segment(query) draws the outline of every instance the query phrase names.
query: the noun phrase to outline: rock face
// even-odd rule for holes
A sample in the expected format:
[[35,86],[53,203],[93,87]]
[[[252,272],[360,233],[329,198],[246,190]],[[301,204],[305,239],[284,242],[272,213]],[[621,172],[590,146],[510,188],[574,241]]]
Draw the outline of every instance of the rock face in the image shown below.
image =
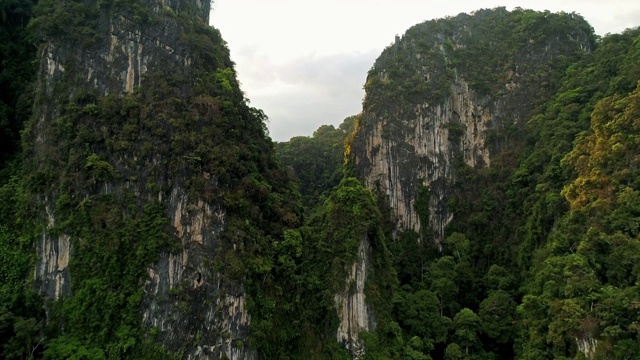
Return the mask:
[[364,354],[364,345],[358,336],[361,331],[373,332],[375,328],[375,319],[365,293],[365,285],[372,269],[370,262],[371,254],[370,242],[367,235],[360,242],[358,249],[357,260],[350,269],[345,283],[345,288],[339,293],[335,295],[335,302],[340,323],[337,333],[337,339],[340,344],[347,349],[354,359],[360,359]]
[[[78,250],[75,245],[90,240],[76,233],[72,225],[64,223],[63,205],[71,202],[73,209],[104,198],[130,199],[130,205],[123,206],[124,217],[137,214],[146,204],[160,203],[169,224],[165,230],[176,245],[173,250],[162,250],[157,261],[147,267],[140,313],[142,323],[157,333],[157,340],[169,350],[194,359],[212,358],[253,359],[258,357],[246,343],[250,321],[242,281],[216,269],[213,261],[237,248],[221,238],[229,220],[219,195],[219,176],[209,170],[194,149],[211,138],[198,138],[222,112],[219,98],[225,94],[198,95],[191,89],[196,86],[193,73],[206,63],[209,69],[229,70],[224,74],[233,74],[226,47],[216,30],[205,30],[211,2],[198,0],[143,0],[129,3],[81,1],[66,10],[61,2],[49,18],[82,14],[82,31],[76,28],[60,29],[48,24],[41,25],[45,30],[33,123],[27,132],[27,154],[35,174],[45,174],[38,201],[46,225],[36,243],[38,258],[34,275],[37,288],[49,299],[72,296],[74,287],[73,262]],[[187,124],[177,125],[176,111],[181,111]],[[210,46],[220,53],[197,51],[198,46]],[[241,94],[229,81],[219,80],[231,90]],[[80,38],[77,33],[91,34]]]
[[40,291],[50,298],[56,299],[61,296],[65,296],[70,294],[70,276],[68,267],[71,250],[70,237],[66,233],[59,236],[43,233],[37,245],[38,257],[34,277],[39,283]]
[[[176,253],[164,253],[156,264],[147,269],[148,276],[144,285],[145,296],[142,309],[142,320],[147,327],[157,329],[161,337],[161,342],[170,349],[179,349],[186,350],[187,358],[199,359],[206,358],[219,358],[223,355],[230,359],[253,359],[257,356],[247,347],[238,348],[237,343],[241,344],[247,340],[250,317],[246,308],[244,288],[240,282],[227,280],[223,274],[212,270],[210,265],[222,246],[220,237],[225,225],[225,211],[219,207],[215,208],[199,199],[191,200],[184,189],[176,188],[172,192],[166,206],[170,211],[174,211],[171,217],[171,223],[181,241],[183,250]],[[201,338],[197,345],[191,348],[184,349],[185,344],[197,337]]]
[[[101,41],[90,52],[78,47],[78,43],[65,37],[56,37],[47,39],[40,49],[40,65],[35,113],[35,122],[32,126],[33,148],[32,155],[39,169],[47,168],[50,164],[52,155],[58,145],[52,135],[55,131],[53,122],[65,111],[61,106],[57,106],[52,100],[59,98],[71,98],[84,91],[91,91],[99,97],[111,94],[119,94],[132,93],[134,88],[140,86],[142,78],[149,69],[149,65],[156,66],[162,64],[182,70],[189,62],[186,49],[175,49],[166,44],[178,44],[179,29],[176,21],[166,20],[162,23],[166,27],[148,28],[143,32],[140,25],[121,13],[107,21],[103,19],[96,26],[98,31],[108,34],[108,38]],[[39,288],[50,297],[56,298],[61,295],[69,295],[69,276],[67,267],[71,249],[68,235],[51,236],[45,231],[41,242],[37,248],[39,261],[36,269],[36,280],[41,284]],[[146,5],[155,12],[159,12],[166,6],[172,9],[179,9],[181,5],[179,1],[168,2],[158,1],[148,1]],[[47,228],[55,227],[54,205],[45,207],[48,220]],[[105,184],[104,193],[114,192],[113,184]],[[57,199],[46,198],[42,201],[46,204],[55,204]],[[67,86],[79,86],[68,90]],[[60,90],[65,83],[64,93]],[[61,162],[67,159],[55,159]]]
[[[565,60],[592,49],[588,36],[590,27],[582,18],[573,14],[554,14],[520,10],[509,12],[502,8],[482,10],[471,15],[461,14],[456,17],[426,22],[412,27],[382,53],[369,73],[365,87],[366,95],[358,128],[350,149],[355,161],[357,174],[370,189],[380,191],[387,195],[397,221],[396,231],[412,230],[433,239],[438,244],[442,242],[445,228],[453,216],[448,205],[457,168],[463,164],[473,168],[490,166],[495,155],[521,141],[518,132],[545,94],[552,90],[554,85],[544,80],[551,75],[564,70]],[[428,214],[420,214],[416,205],[420,186],[430,188]],[[428,225],[420,222],[428,218]]]

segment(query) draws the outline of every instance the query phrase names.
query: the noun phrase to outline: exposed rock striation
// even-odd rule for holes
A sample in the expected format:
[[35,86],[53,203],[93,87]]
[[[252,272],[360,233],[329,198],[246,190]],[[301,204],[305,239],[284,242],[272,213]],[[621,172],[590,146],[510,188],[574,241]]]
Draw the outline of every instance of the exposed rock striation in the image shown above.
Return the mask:
[[[251,359],[256,357],[248,347],[237,348],[237,344],[247,341],[250,316],[246,307],[245,292],[241,282],[231,281],[218,271],[213,271],[211,265],[223,246],[221,236],[225,223],[225,211],[219,207],[215,209],[201,199],[190,199],[184,189],[175,188],[165,206],[174,212],[171,217],[171,223],[181,241],[183,250],[176,252],[163,253],[157,263],[147,269],[147,278],[144,285],[145,296],[142,308],[142,321],[147,327],[157,329],[161,337],[161,342],[170,349],[178,349],[187,352],[187,359],[218,358],[223,354],[229,359]],[[189,346],[189,341],[194,341],[197,337],[201,338],[193,345]]]
[[363,331],[372,332],[375,330],[375,318],[370,304],[365,293],[365,287],[368,279],[371,275],[373,268],[370,263],[371,255],[371,247],[369,238],[366,235],[360,242],[358,247],[357,260],[352,265],[348,273],[344,289],[335,296],[335,302],[340,322],[337,332],[337,341],[352,355],[354,359],[360,359],[364,354],[365,350],[359,334]]
[[[510,12],[501,7],[418,24],[384,50],[368,74],[365,99],[356,134],[350,146],[358,175],[370,189],[379,191],[387,195],[397,221],[396,231],[413,230],[441,244],[447,224],[453,217],[448,205],[457,168],[464,165],[474,168],[490,166],[493,158],[502,151],[517,146],[522,139],[519,131],[544,98],[557,85],[546,81],[551,75],[564,72],[571,59],[591,50],[590,27],[582,18],[574,14],[539,13],[520,9]],[[416,204],[421,185],[430,189],[428,214],[419,214]]]
[[[74,296],[74,292],[86,279],[88,270],[80,255],[90,249],[128,249],[116,235],[129,220],[135,220],[136,236],[154,245],[147,251],[158,253],[153,262],[147,264],[146,275],[139,287],[144,289],[142,298],[133,297],[127,301],[140,301],[140,321],[157,335],[156,339],[167,349],[193,359],[211,358],[246,359],[258,358],[247,342],[250,319],[241,272],[226,271],[225,259],[232,258],[246,245],[246,235],[236,229],[230,236],[224,236],[229,226],[229,212],[223,197],[240,184],[233,178],[246,173],[224,167],[233,166],[267,171],[270,141],[265,137],[263,119],[247,106],[238,86],[227,49],[217,30],[207,27],[211,2],[199,0],[87,1],[53,3],[37,22],[44,40],[40,54],[41,58],[33,120],[26,132],[26,153],[34,179],[39,179],[36,191],[44,225],[36,245],[38,258],[35,271],[36,287],[50,300]],[[161,206],[166,223],[160,236],[146,230],[142,214],[155,204]],[[263,158],[234,154],[234,143],[265,148],[258,151]],[[75,224],[74,219],[87,213],[89,218]],[[238,139],[246,134],[254,142]],[[155,242],[153,236],[171,239]],[[137,255],[120,253],[121,257]],[[131,274],[115,274],[124,278]]]

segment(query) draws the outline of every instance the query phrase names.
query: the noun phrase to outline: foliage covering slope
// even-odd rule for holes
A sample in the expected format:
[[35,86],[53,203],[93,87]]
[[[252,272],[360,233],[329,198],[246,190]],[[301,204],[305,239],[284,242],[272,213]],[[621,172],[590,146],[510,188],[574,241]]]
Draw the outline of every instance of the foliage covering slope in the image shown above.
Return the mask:
[[[451,210],[455,214],[441,252],[422,234],[406,232],[393,239],[391,213],[385,196],[364,188],[344,163],[342,150],[356,118],[348,118],[338,129],[324,125],[311,137],[273,145],[266,135],[263,112],[247,106],[220,33],[204,24],[166,9],[162,16],[174,17],[183,29],[183,45],[194,52],[195,70],[181,78],[158,68],[133,94],[100,95],[63,82],[52,98],[39,98],[37,104],[54,103],[60,107],[45,156],[34,157],[34,123],[26,123],[23,158],[8,166],[4,161],[16,153],[17,133],[28,115],[20,104],[24,86],[3,94],[0,126],[10,140],[2,158],[5,174],[0,192],[0,347],[3,358],[170,358],[182,355],[157,343],[158,329],[144,329],[140,323],[141,283],[146,267],[162,253],[180,251],[161,201],[151,199],[168,198],[171,181],[179,181],[195,196],[228,209],[229,221],[221,240],[227,245],[211,265],[230,278],[242,279],[247,291],[251,325],[248,343],[264,359],[349,359],[334,337],[339,322],[333,296],[344,288],[347,269],[356,260],[358,245],[367,238],[372,247],[372,266],[366,291],[376,318],[376,330],[362,335],[368,359],[630,359],[640,355],[640,169],[640,33],[637,29],[603,37],[575,62],[566,59],[528,76],[531,82],[550,81],[533,100],[538,105],[521,130],[522,146],[497,152],[490,168],[470,168],[459,162]],[[556,15],[516,9],[513,19],[498,9],[480,11],[478,19],[458,15],[467,22],[482,19],[480,33],[463,34],[471,45],[449,59],[478,77],[470,79],[475,90],[496,96],[504,79],[494,78],[525,45],[519,40],[554,36],[553,25],[575,15]],[[44,37],[66,39],[87,50],[101,42],[98,11],[132,14],[140,23],[160,21],[135,2],[107,1],[41,1],[33,30]],[[73,291],[71,296],[47,304],[35,293],[29,275],[34,263],[32,244],[46,226],[42,216],[42,194],[51,195],[59,222],[50,231],[56,235],[69,234],[75,241],[72,262]],[[380,107],[388,101],[401,101],[419,94],[440,98],[446,90],[447,69],[439,51],[432,66],[443,66],[443,83],[424,87],[424,79],[412,79],[412,54],[389,55],[380,61],[398,61],[387,82],[375,78],[365,86],[370,95],[364,107]],[[133,152],[151,163],[157,154],[169,165],[163,170],[124,163],[122,159]],[[0,49],[23,46],[25,59],[33,55],[24,44],[23,24],[1,29],[20,33]],[[23,63],[2,67],[14,71],[5,84],[23,83],[29,72]],[[139,194],[126,190],[103,195],[105,185],[133,182]],[[14,1],[1,8],[11,21],[22,18]],[[499,41],[504,51],[483,55],[481,48],[488,41]],[[423,206],[431,194],[428,188],[420,188],[420,216],[429,217]],[[212,186],[202,172],[216,175],[219,184]],[[454,34],[446,18],[435,24]],[[199,343],[196,335],[188,346]]]

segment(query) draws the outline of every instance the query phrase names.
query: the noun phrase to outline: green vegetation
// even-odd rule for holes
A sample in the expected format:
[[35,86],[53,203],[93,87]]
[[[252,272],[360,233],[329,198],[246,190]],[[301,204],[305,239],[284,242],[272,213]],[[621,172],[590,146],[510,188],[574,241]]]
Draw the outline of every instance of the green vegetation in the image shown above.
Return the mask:
[[330,125],[323,125],[314,132],[312,137],[306,137],[302,136],[294,137],[288,141],[276,144],[276,152],[280,161],[280,165],[292,171],[300,183],[300,192],[302,196],[303,203],[307,209],[312,209],[320,204],[326,199],[328,192],[338,184],[343,175],[343,162],[346,142],[348,137],[354,131],[355,115],[344,119],[337,129]]
[[[638,317],[632,303],[638,299],[637,276],[630,264],[635,257],[629,250],[634,247],[636,213],[633,205],[636,176],[633,172],[636,149],[632,143],[638,132],[629,120],[636,119],[637,84],[640,79],[638,64],[638,29],[602,38],[593,54],[587,54],[568,68],[556,94],[540,108],[540,112],[529,119],[526,130],[528,141],[526,147],[516,147],[499,155],[489,169],[470,169],[461,164],[456,186],[457,196],[450,202],[456,218],[447,231],[464,233],[471,241],[472,267],[481,290],[467,306],[477,310],[483,325],[483,348],[502,358],[538,359],[543,358],[566,358],[621,359],[638,356],[638,334],[633,325]],[[492,320],[488,313],[499,313],[499,321]]]
[[356,178],[345,178],[331,192],[326,201],[317,208],[314,214],[303,228],[285,231],[284,240],[273,242],[273,270],[257,284],[250,280],[248,286],[255,286],[258,293],[252,312],[258,319],[253,327],[252,343],[263,356],[270,358],[313,359],[344,359],[348,357],[345,351],[339,347],[335,339],[335,332],[339,321],[335,307],[334,295],[344,289],[348,267],[357,260],[358,247],[361,241],[369,241],[374,257],[379,260],[371,270],[373,277],[369,282],[367,292],[371,297],[378,300],[373,304],[376,317],[381,325],[387,324],[390,304],[382,300],[389,297],[395,281],[388,259],[385,236],[380,227],[380,215],[373,194],[362,186]]
[[[27,25],[32,16],[35,0],[10,0],[0,3],[0,65],[0,168],[4,169],[6,162],[19,152],[19,133],[22,129],[24,123],[29,117],[31,113],[31,84],[35,77],[36,66],[35,61],[37,48],[32,44],[30,35],[27,29]],[[1,181],[6,181],[7,175],[3,175]]]
[[[81,358],[124,358],[149,359],[181,357],[183,349],[157,343],[168,335],[161,330],[142,327],[143,287],[148,267],[169,253],[178,254],[183,246],[170,225],[167,201],[175,188],[186,190],[190,199],[225,209],[226,227],[219,240],[221,247],[206,260],[207,271],[217,271],[227,279],[261,278],[272,269],[259,265],[270,259],[274,241],[291,238],[283,229],[298,226],[298,194],[288,175],[277,167],[272,142],[265,135],[265,114],[248,106],[238,84],[227,49],[218,31],[210,27],[183,2],[170,12],[155,13],[137,1],[80,1],[62,2],[42,0],[37,6],[36,17],[29,26],[35,38],[60,45],[57,61],[66,69],[46,86],[38,82],[34,120],[26,121],[22,138],[23,154],[20,162],[5,169],[14,177],[0,191],[2,208],[2,281],[0,331],[3,335],[0,350],[6,358],[29,358],[64,359],[72,355]],[[104,35],[110,20],[122,14],[134,31],[160,24],[168,15],[178,29],[175,46],[188,51],[191,67],[155,67],[147,72],[133,92],[125,94],[116,91],[102,96],[99,90],[87,84],[73,48],[94,49],[109,45]],[[58,299],[42,299],[33,290],[29,273],[33,273],[35,241],[51,241],[65,237],[71,241],[69,268],[70,288]],[[186,313],[203,304],[191,304],[188,291],[178,286],[167,295],[177,298],[177,309]],[[257,296],[259,289],[248,286],[248,297]],[[197,345],[203,336],[201,332],[188,340]]]
[[[635,267],[637,228],[635,159],[637,154],[637,97],[640,32],[636,29],[592,41],[594,51],[561,58],[550,66],[522,71],[520,81],[543,90],[525,99],[537,105],[515,137],[509,128],[494,128],[489,135],[500,137],[507,146],[493,148],[491,168],[469,168],[459,159],[449,207],[454,215],[440,254],[424,234],[402,233],[389,246],[400,285],[394,297],[394,318],[408,344],[418,335],[422,346],[419,352],[405,350],[404,357],[459,359],[615,359],[636,358],[640,353],[637,327],[638,275]],[[511,13],[496,9],[418,25],[385,51],[369,74],[365,111],[388,115],[378,116],[386,119],[416,106],[408,86],[418,84],[407,75],[420,73],[419,65],[433,60],[411,53],[422,39],[443,45],[443,52],[476,92],[499,97],[504,71],[517,63],[521,45],[535,53],[546,37],[558,34],[543,32],[544,26],[573,31],[572,36],[593,36],[588,24],[579,22],[577,27],[565,26],[575,20],[576,15],[540,13],[517,9]],[[425,188],[417,188],[414,206],[421,219],[424,213]],[[389,135],[402,137],[401,125],[388,121]],[[463,23],[478,31],[460,34],[451,23]],[[425,93],[416,98],[438,102]],[[445,77],[451,74],[441,69],[433,72]],[[503,50],[482,53],[496,45]]]
[[[8,359],[147,359],[182,358],[186,347],[198,345],[209,335],[198,328],[179,349],[165,344],[163,327],[142,327],[146,269],[168,253],[177,254],[185,248],[171,222],[167,200],[178,187],[191,199],[225,210],[225,226],[216,237],[217,247],[202,264],[206,270],[243,285],[251,318],[248,339],[233,339],[236,349],[252,349],[265,359],[350,359],[350,355],[337,341],[336,294],[353,289],[347,278],[362,245],[368,244],[366,296],[376,328],[359,334],[365,348],[364,359],[630,359],[640,355],[640,163],[640,29],[595,39],[589,25],[576,15],[498,8],[417,25],[384,52],[368,76],[365,110],[392,116],[422,102],[437,103],[450,94],[452,80],[461,74],[479,95],[498,98],[524,55],[542,53],[542,44],[553,43],[550,53],[564,54],[519,70],[521,84],[541,90],[525,99],[535,105],[514,138],[509,126],[490,129],[506,146],[492,148],[491,168],[469,168],[459,159],[449,207],[454,215],[442,244],[434,244],[426,225],[417,233],[395,229],[387,196],[365,188],[353,175],[353,164],[345,160],[363,116],[349,117],[337,128],[323,125],[310,137],[299,137],[274,145],[266,135],[264,112],[247,106],[221,34],[203,22],[187,2],[154,13],[137,1],[40,1],[34,9],[35,2],[2,2],[0,102],[0,357]],[[44,39],[87,51],[105,45],[105,15],[125,14],[132,27],[151,27],[170,20],[181,30],[174,45],[189,53],[190,68],[151,67],[133,92],[101,94],[73,72],[73,59],[48,93],[29,90],[35,74],[33,39]],[[69,263],[70,288],[59,299],[43,298],[34,285],[35,247],[45,239],[70,239],[73,248]],[[197,312],[192,288],[180,285],[166,292],[184,315]],[[415,208],[423,224],[428,224],[430,199],[437,189],[416,184]],[[459,142],[465,133],[463,123],[448,123],[450,141]],[[552,39],[583,37],[591,51]],[[47,119],[44,126],[29,118],[32,99],[35,113]],[[384,134],[402,136],[403,126],[388,127]]]
[[[477,94],[487,96],[502,96],[506,83],[515,80],[523,87],[534,87],[540,91],[526,100],[536,105],[546,101],[556,88],[553,79],[561,77],[565,69],[584,52],[594,46],[593,30],[587,22],[576,14],[541,12],[517,8],[510,12],[501,7],[493,9],[481,9],[470,15],[462,13],[455,17],[428,21],[409,28],[400,40],[385,49],[369,73],[365,87],[367,94],[364,104],[365,110],[386,113],[408,111],[405,105],[438,104],[450,95],[454,82],[464,79]],[[578,46],[578,41],[588,42],[586,50]],[[527,61],[532,56],[538,57],[538,61]],[[550,50],[544,47],[551,43]],[[572,39],[562,42],[558,39]]]

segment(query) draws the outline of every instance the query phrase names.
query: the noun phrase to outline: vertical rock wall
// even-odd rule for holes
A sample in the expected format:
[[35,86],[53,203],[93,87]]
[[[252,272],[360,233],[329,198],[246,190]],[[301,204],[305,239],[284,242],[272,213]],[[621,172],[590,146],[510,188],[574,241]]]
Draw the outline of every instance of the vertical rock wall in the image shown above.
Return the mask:
[[370,242],[367,235],[360,242],[358,249],[357,258],[349,270],[344,289],[336,295],[334,299],[340,320],[340,324],[337,333],[337,339],[340,344],[347,349],[354,359],[358,359],[364,356],[364,345],[360,339],[359,335],[361,331],[372,332],[375,328],[375,319],[369,302],[367,301],[365,293],[365,285],[372,269],[370,262],[371,254]]
[[243,345],[247,340],[250,317],[246,308],[244,288],[240,282],[228,280],[223,274],[212,269],[214,258],[219,255],[224,246],[220,238],[225,224],[225,210],[217,206],[198,200],[189,199],[188,194],[181,188],[175,188],[167,202],[167,208],[172,211],[171,224],[182,244],[182,251],[175,253],[163,253],[159,261],[147,269],[147,278],[144,285],[145,296],[142,311],[142,321],[147,327],[157,329],[160,341],[169,348],[184,351],[187,359],[218,358],[227,358],[232,360],[257,358],[250,348]]
[[[350,147],[358,175],[370,189],[379,191],[387,195],[397,221],[396,231],[413,230],[441,244],[445,230],[453,216],[448,205],[456,175],[455,169],[462,164],[474,168],[491,166],[492,158],[503,150],[520,145],[518,133],[541,100],[554,86],[545,78],[552,74],[564,72],[562,61],[591,50],[588,23],[574,14],[543,14],[520,10],[510,13],[503,8],[485,9],[471,15],[461,14],[456,17],[431,21],[411,27],[402,38],[398,37],[380,56],[369,73],[365,87],[366,93],[359,124]],[[430,189],[428,224],[422,224],[416,206],[420,185]],[[531,19],[539,18],[538,28],[527,28],[531,23],[519,24],[524,14]],[[552,18],[560,24],[545,28]],[[512,26],[521,26],[520,32],[513,32]]]
[[[159,153],[150,156],[136,144],[124,155],[105,152],[104,145],[87,144],[94,149],[101,149],[101,154],[120,175],[116,178],[98,185],[94,188],[76,188],[71,191],[74,200],[108,194],[131,194],[142,204],[155,201],[162,203],[170,223],[168,231],[181,245],[181,250],[162,253],[158,262],[148,266],[140,317],[144,325],[157,331],[159,341],[171,351],[179,352],[192,359],[255,359],[256,355],[246,344],[250,319],[245,302],[245,293],[242,283],[214,270],[214,258],[229,247],[220,238],[226,224],[226,210],[217,202],[206,202],[204,195],[191,193],[185,184],[190,173],[170,168],[170,162]],[[70,162],[74,151],[63,152],[56,136],[56,120],[64,111],[60,101],[88,92],[99,98],[110,95],[131,94],[144,87],[147,76],[158,70],[170,71],[179,81],[172,91],[189,100],[190,90],[187,86],[193,65],[192,50],[182,38],[183,24],[178,19],[186,15],[203,24],[208,24],[210,2],[201,0],[146,0],[138,2],[143,10],[151,14],[152,20],[144,23],[133,14],[118,10],[109,13],[99,8],[99,17],[91,28],[98,34],[96,42],[87,49],[63,35],[46,37],[40,53],[41,58],[34,121],[30,130],[31,149],[26,149],[37,171],[50,172],[56,167]],[[38,258],[34,274],[37,287],[49,299],[72,295],[73,279],[68,266],[74,255],[71,234],[49,231],[61,223],[55,207],[60,195],[53,185],[51,190],[39,198],[48,224],[36,244]],[[199,175],[210,189],[217,186],[216,175],[200,171]],[[99,142],[109,142],[110,130],[107,126],[94,130],[103,137]],[[167,119],[158,117],[158,128],[167,127]],[[159,136],[154,142],[161,143],[167,141]],[[88,0],[85,6],[97,6]]]
[[[397,118],[392,115],[379,117],[375,114],[365,112],[362,116],[361,124],[365,126],[358,135],[360,144],[355,148],[359,171],[362,175],[366,186],[386,193],[397,218],[398,229],[420,231],[420,218],[415,206],[418,187],[422,185],[431,189],[431,200],[429,204],[429,228],[433,230],[437,242],[441,241],[446,226],[452,217],[447,205],[450,184],[454,174],[454,161],[460,156],[469,167],[489,166],[491,162],[489,149],[486,139],[486,132],[489,126],[498,119],[501,111],[500,104],[488,104],[482,99],[477,98],[463,79],[458,78],[451,86],[451,94],[444,103],[431,104],[427,102],[415,105],[414,111],[406,118]],[[397,137],[390,135],[387,129],[400,126],[405,129]],[[452,135],[450,129],[452,123],[461,128],[457,138]],[[519,118],[509,119],[517,123]]]

